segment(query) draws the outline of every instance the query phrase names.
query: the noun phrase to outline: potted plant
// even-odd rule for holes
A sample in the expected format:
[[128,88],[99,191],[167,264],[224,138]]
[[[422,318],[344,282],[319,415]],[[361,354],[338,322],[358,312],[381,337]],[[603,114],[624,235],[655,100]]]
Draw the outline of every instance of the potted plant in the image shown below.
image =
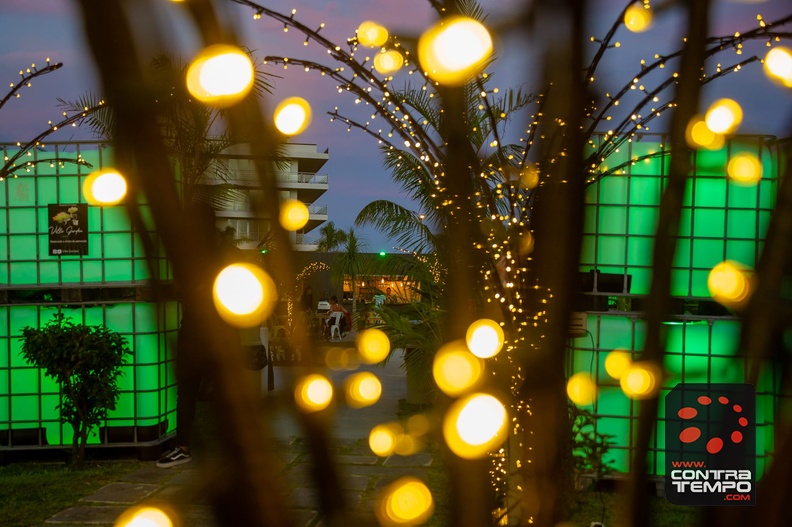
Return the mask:
[[125,338],[103,326],[89,326],[74,323],[59,312],[42,328],[25,327],[22,331],[23,341],[21,353],[28,364],[32,364],[44,370],[45,374],[55,379],[60,385],[62,399],[58,407],[62,421],[70,424],[74,431],[71,455],[71,466],[78,469],[83,464],[89,431],[107,417],[108,410],[114,410],[119,396],[117,380],[126,355],[130,353]]

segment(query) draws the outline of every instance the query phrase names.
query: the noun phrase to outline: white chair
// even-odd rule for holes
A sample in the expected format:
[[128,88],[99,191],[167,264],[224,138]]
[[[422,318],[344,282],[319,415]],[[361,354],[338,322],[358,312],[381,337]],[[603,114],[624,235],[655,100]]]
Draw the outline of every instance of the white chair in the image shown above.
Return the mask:
[[330,339],[332,340],[336,334],[340,340],[341,338],[341,333],[340,326],[342,317],[344,317],[344,313],[342,311],[338,311],[331,314],[331,319],[332,321],[330,327]]

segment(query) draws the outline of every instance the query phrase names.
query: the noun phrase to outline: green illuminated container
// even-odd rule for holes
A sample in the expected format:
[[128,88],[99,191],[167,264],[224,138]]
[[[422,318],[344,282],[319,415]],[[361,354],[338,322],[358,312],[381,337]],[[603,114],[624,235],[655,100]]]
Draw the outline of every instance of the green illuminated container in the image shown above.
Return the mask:
[[[775,202],[778,183],[778,147],[772,138],[764,136],[730,138],[723,149],[716,151],[699,151],[693,154],[693,171],[687,183],[672,273],[671,295],[684,301],[711,301],[706,278],[712,267],[724,260],[734,260],[753,267],[758,259]],[[607,167],[625,166],[619,174],[608,176],[587,188],[584,231],[580,270],[630,276],[629,286],[620,293],[635,304],[635,298],[649,293],[654,238],[661,194],[666,183],[669,161],[667,155],[630,162],[643,156],[666,153],[667,137],[645,133],[641,138],[624,145],[602,164]],[[599,397],[592,406],[598,431],[613,435],[615,444],[607,457],[614,459],[617,471],[629,471],[637,427],[638,405],[623,393],[618,382],[608,376],[603,364],[608,352],[619,348],[638,356],[646,338],[646,324],[642,313],[630,311],[630,301],[621,303],[596,303],[610,308],[587,312],[587,336],[573,339],[571,372],[590,372],[598,382]],[[667,325],[667,343],[658,422],[650,444],[649,473],[664,475],[664,397],[677,383],[746,382],[747,369],[743,359],[736,356],[740,328],[738,320],[730,316],[680,315]],[[762,374],[757,390],[757,470],[762,474],[773,451],[773,428],[780,390],[780,373],[768,367]],[[762,180],[754,186],[743,186],[729,182],[725,175],[728,161],[737,153],[751,153],[760,160],[763,170]]]
[[[20,354],[22,327],[39,327],[47,323],[58,310],[78,324],[104,325],[125,337],[133,354],[124,367],[119,382],[121,393],[117,406],[100,428],[91,431],[89,444],[156,444],[175,429],[175,382],[170,361],[180,319],[179,306],[174,301],[157,304],[143,300],[152,275],[139,237],[133,230],[123,206],[101,207],[87,206],[87,233],[87,254],[50,255],[50,205],[85,205],[81,186],[89,172],[112,165],[112,148],[102,143],[62,143],[47,145],[46,151],[36,151],[29,159],[81,159],[91,164],[91,168],[79,164],[37,162],[30,170],[0,183],[0,374],[0,449],[33,448],[46,445],[71,446],[72,426],[60,423],[57,407],[60,401],[58,386],[35,367],[27,365]],[[157,253],[151,257],[160,279],[170,279],[171,267],[154,235]],[[153,224],[148,206],[141,202],[141,212],[145,225],[150,228]],[[15,146],[3,146],[4,156],[11,157],[16,151]]]
[[[775,201],[778,180],[777,171],[777,153],[773,142],[766,135],[729,139],[723,149],[714,152],[703,150],[693,154],[694,169],[687,183],[672,273],[672,296],[691,298],[708,298],[707,275],[714,265],[730,258],[752,267],[757,259]],[[627,143],[603,163],[607,167],[626,165],[622,173],[605,177],[586,189],[585,223],[581,259],[581,270],[597,269],[603,273],[631,275],[630,293],[641,295],[649,292],[654,233],[656,229],[660,198],[668,171],[668,156],[651,158],[630,163],[629,160],[656,153],[666,153],[666,137],[646,134],[640,140]],[[737,153],[751,153],[759,159],[763,168],[763,177],[757,185],[745,186],[729,182],[725,176],[728,161]]]

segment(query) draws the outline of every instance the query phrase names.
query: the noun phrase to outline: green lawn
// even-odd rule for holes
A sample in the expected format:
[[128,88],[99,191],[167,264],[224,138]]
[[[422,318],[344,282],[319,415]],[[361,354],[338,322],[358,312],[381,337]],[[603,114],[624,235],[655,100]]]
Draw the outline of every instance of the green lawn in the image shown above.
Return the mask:
[[83,470],[71,470],[64,464],[16,463],[0,466],[0,524],[4,527],[28,527],[41,524],[56,513],[73,505],[81,498],[91,494],[103,486],[116,480],[121,476],[145,465],[151,465],[150,461],[93,462],[87,461]]

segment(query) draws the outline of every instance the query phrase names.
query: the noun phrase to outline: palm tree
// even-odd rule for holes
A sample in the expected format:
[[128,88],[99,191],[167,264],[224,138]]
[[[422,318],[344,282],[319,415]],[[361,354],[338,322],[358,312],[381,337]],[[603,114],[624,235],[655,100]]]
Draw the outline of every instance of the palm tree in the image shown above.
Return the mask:
[[355,317],[357,297],[356,290],[358,277],[369,274],[370,267],[367,260],[362,253],[369,248],[367,242],[356,235],[354,228],[350,227],[348,231],[335,231],[343,234],[343,239],[341,251],[336,254],[331,265],[331,277],[334,282],[342,284],[346,276],[350,276],[352,293],[352,313],[353,327],[355,324]]
[[[179,58],[169,55],[158,55],[152,59],[149,70],[153,99],[160,117],[160,129],[163,139],[175,162],[177,176],[182,184],[184,203],[197,202],[207,203],[217,210],[239,199],[241,191],[227,183],[231,172],[220,155],[233,145],[241,143],[243,138],[232,136],[224,122],[222,111],[197,101],[188,91],[184,79],[189,65]],[[115,118],[111,107],[105,105],[101,110],[90,114],[85,120],[95,136],[112,142]],[[72,112],[97,106],[102,102],[102,97],[89,92],[72,102],[59,99],[61,106]],[[257,70],[254,78],[253,93],[258,96],[271,91],[270,74]],[[211,171],[224,183],[218,185],[203,184],[202,177]]]
[[320,237],[318,242],[317,251],[326,252],[332,252],[346,242],[347,242],[347,233],[344,231],[336,228],[334,222],[330,221],[320,228]]

